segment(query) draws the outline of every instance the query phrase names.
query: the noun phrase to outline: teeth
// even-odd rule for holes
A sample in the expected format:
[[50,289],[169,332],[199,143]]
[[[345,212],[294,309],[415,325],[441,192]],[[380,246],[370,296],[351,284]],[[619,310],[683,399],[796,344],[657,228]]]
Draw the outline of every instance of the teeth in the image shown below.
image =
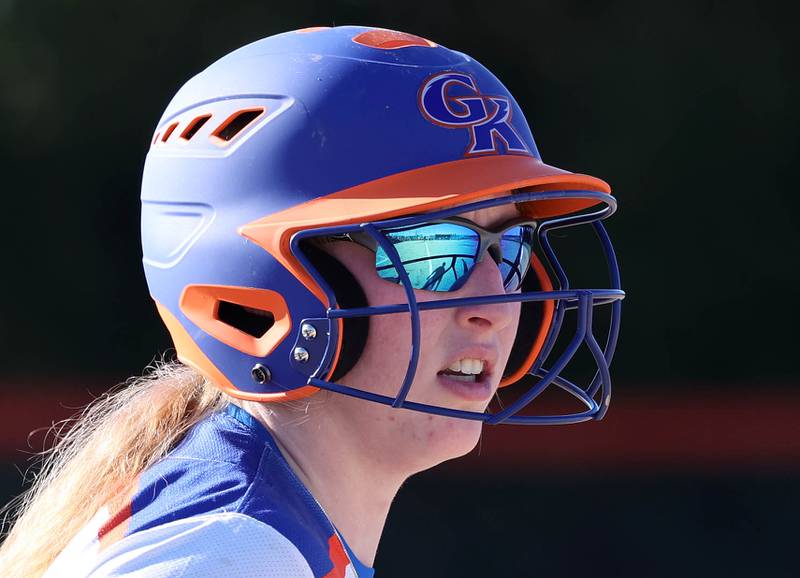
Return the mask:
[[480,374],[484,368],[484,361],[479,359],[471,358],[466,358],[456,361],[447,368],[452,372],[475,375]]

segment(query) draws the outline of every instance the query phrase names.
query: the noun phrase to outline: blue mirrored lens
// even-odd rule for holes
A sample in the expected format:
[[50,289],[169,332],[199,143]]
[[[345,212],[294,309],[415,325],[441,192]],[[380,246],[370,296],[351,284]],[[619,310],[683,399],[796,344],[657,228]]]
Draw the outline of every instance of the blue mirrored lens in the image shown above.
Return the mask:
[[[391,241],[397,251],[414,288],[419,289],[444,292],[457,290],[464,284],[475,264],[480,241],[478,233],[467,227],[450,223],[434,224],[384,231],[385,236]],[[376,252],[376,268],[379,276],[384,279],[399,283],[399,277],[389,258],[380,246]]]
[[[480,235],[468,227],[452,223],[437,223],[383,231],[397,251],[414,288],[442,292],[457,290],[466,282],[476,262],[480,241]],[[534,228],[528,224],[509,228],[503,234],[499,242],[500,256],[496,258],[506,291],[510,292],[519,289],[530,265]],[[400,282],[397,272],[383,249],[379,246],[376,252],[376,269],[380,277],[396,283]]]
[[533,229],[530,225],[512,227],[503,233],[500,241],[501,255],[501,261],[498,265],[503,279],[506,291],[515,291],[520,287],[530,265],[533,236]]

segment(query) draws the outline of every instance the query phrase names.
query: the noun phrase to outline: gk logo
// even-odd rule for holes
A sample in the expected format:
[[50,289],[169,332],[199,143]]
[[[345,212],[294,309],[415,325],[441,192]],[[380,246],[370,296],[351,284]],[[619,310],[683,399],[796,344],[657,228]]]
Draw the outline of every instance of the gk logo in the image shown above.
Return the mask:
[[500,152],[498,145],[501,140],[507,153],[531,155],[530,151],[511,124],[511,107],[508,98],[501,96],[488,96],[480,93],[473,78],[467,74],[450,71],[432,76],[421,86],[418,95],[418,105],[424,117],[432,123],[448,128],[468,129],[470,133],[470,143],[465,153],[466,156],[494,153]]

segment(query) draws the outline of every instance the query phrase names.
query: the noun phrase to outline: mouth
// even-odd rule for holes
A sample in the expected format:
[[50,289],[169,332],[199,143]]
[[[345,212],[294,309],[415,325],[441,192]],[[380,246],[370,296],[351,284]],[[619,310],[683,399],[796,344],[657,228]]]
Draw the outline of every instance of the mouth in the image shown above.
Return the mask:
[[488,401],[495,392],[491,382],[491,365],[487,359],[476,357],[462,357],[452,362],[444,369],[437,372],[437,379],[439,383],[452,393],[461,398],[468,401]]
[[443,375],[455,380],[467,383],[473,383],[480,382],[485,378],[487,363],[484,359],[474,358],[463,358],[457,360],[452,363],[445,369],[438,372],[438,375]]

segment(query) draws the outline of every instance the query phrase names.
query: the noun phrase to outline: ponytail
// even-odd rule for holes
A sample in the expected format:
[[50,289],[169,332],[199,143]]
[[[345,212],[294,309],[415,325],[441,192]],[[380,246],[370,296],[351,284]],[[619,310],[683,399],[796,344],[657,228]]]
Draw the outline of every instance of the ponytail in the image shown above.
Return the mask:
[[78,417],[53,428],[56,438],[54,446],[43,454],[41,470],[36,474],[32,487],[6,507],[3,527],[14,525],[0,546],[0,576],[33,578],[41,576],[74,535],[111,499],[127,489],[140,473],[165,456],[191,427],[210,413],[226,406],[232,400],[194,370],[178,362],[158,363],[143,376],[134,378],[107,393],[89,406]]

